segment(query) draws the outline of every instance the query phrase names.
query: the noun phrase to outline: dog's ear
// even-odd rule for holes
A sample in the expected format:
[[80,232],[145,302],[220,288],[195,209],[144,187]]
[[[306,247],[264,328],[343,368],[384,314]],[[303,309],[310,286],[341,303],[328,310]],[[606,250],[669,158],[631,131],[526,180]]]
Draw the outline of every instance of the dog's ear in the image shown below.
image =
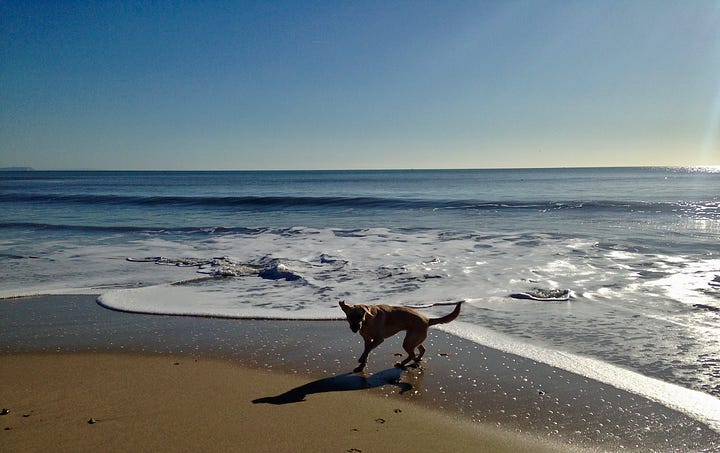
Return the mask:
[[342,301],[339,301],[339,305],[343,311],[347,311],[347,306],[344,300],[340,300]]

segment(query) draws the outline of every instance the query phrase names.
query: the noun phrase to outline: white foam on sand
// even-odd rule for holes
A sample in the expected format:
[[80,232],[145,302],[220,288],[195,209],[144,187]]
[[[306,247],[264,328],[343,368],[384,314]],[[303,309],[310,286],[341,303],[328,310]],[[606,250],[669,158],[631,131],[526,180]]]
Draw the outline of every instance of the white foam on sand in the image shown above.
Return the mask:
[[111,290],[101,295],[98,299],[99,304],[110,309],[135,313],[192,316],[244,319],[299,320],[333,320],[342,319],[341,314],[336,310],[318,307],[300,307],[290,311],[253,306],[240,302],[234,302],[231,294],[210,294],[200,288],[183,286],[175,286],[168,284],[141,288]]
[[440,330],[494,349],[524,357],[598,381],[641,396],[686,414],[706,424],[716,431],[720,433],[720,399],[705,393],[689,389],[646,376],[599,360],[523,343],[477,325],[456,321],[450,324],[438,326]]

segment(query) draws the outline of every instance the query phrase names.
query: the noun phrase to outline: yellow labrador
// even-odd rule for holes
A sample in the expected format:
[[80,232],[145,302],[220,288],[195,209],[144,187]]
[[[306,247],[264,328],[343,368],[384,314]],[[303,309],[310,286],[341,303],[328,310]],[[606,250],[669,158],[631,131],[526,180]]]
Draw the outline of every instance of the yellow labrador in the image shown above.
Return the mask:
[[[416,365],[425,353],[425,349],[422,343],[426,339],[428,327],[437,324],[449,323],[459,316],[462,301],[457,302],[454,311],[443,317],[431,319],[416,310],[407,307],[383,305],[347,305],[344,301],[340,301],[339,305],[345,313],[351,330],[355,333],[359,331],[364,340],[365,346],[363,353],[358,360],[360,364],[354,371],[359,372],[363,370],[366,364],[369,352],[388,338],[403,330],[407,331],[403,344],[403,348],[409,355],[401,362],[395,365],[404,368],[412,359]],[[415,354],[415,349],[419,350],[419,354]]]

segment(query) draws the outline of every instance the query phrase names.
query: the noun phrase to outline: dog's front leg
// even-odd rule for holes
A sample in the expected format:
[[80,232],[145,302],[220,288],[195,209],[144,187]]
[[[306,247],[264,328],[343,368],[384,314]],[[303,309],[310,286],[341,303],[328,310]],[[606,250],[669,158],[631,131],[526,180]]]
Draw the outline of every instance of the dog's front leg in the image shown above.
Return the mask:
[[365,338],[365,347],[363,352],[358,361],[360,365],[354,369],[354,372],[361,372],[365,368],[368,356],[371,350],[375,348],[384,341],[382,338],[378,339],[369,338]]

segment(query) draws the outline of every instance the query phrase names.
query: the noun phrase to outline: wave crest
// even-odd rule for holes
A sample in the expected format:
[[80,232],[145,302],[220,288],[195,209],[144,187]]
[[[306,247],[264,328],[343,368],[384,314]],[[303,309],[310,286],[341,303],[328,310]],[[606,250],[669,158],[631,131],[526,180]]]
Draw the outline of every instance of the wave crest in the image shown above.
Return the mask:
[[607,200],[565,200],[559,201],[442,199],[403,198],[381,197],[322,197],[300,196],[230,196],[226,197],[97,195],[81,194],[40,194],[36,193],[18,194],[0,194],[0,202],[10,203],[19,202],[53,204],[86,204],[115,206],[207,208],[220,209],[225,208],[270,211],[280,209],[305,208],[382,209],[431,210],[510,211],[534,211],[543,212],[574,209],[586,211],[609,212],[666,213],[702,217],[712,219],[720,219],[720,200],[663,202]]

